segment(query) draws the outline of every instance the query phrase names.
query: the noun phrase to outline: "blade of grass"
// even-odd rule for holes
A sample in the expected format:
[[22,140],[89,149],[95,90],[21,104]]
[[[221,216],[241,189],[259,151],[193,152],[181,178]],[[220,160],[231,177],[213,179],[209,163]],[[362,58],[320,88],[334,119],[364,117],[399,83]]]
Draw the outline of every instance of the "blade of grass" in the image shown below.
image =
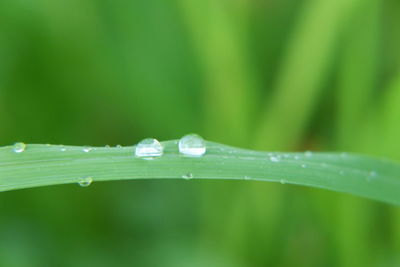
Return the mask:
[[381,136],[384,137],[379,139],[379,153],[395,159],[400,160],[400,143],[398,142],[400,134],[400,126],[399,122],[400,114],[400,107],[399,103],[400,99],[400,72],[393,80],[389,85],[385,93],[384,97],[380,111],[378,125],[382,131]]
[[256,136],[256,147],[288,150],[298,145],[305,130],[314,107],[321,92],[323,82],[332,59],[332,55],[340,32],[346,21],[349,13],[354,7],[358,0],[342,0],[338,1],[309,1],[294,33],[279,75],[276,86],[276,93],[267,104],[260,124],[261,126]]
[[[370,121],[373,102],[373,95],[378,75],[378,47],[379,43],[381,3],[377,1],[362,1],[354,11],[350,20],[349,26],[346,30],[343,42],[339,67],[338,102],[337,149],[351,151],[363,152],[368,146],[361,146],[362,142],[359,137],[363,132],[364,124]],[[338,204],[338,210],[335,235],[337,237],[338,259],[341,266],[365,266],[374,259],[369,234],[372,228],[372,224],[375,213],[371,204],[362,199],[346,196],[336,196],[331,200]]]
[[[255,135],[254,147],[266,149],[289,150],[299,145],[308,123],[310,117],[322,89],[321,85],[326,76],[327,70],[331,62],[331,55],[340,31],[347,16],[348,9],[352,9],[353,1],[307,1],[297,23],[288,46],[286,54],[282,61],[281,69],[278,74],[275,91],[271,98],[267,101],[259,122],[260,126]],[[284,193],[281,187],[271,185],[268,193],[262,192],[254,187],[256,193],[264,197],[266,201],[259,202],[254,205],[262,205],[266,202],[276,203],[281,206]],[[278,216],[272,216],[275,220],[274,224],[278,226]],[[273,241],[271,249],[276,246]]]
[[[399,141],[400,131],[400,126],[399,122],[400,114],[400,72],[389,85],[385,93],[380,112],[379,120],[377,120],[379,128],[382,130],[382,137],[377,145],[378,153],[379,153],[400,161],[400,145]],[[400,230],[398,226],[400,223],[400,209],[396,207],[390,211],[393,217],[392,227],[393,233],[393,247],[395,251],[400,251]],[[400,260],[399,256],[396,260],[396,261]]]
[[[246,9],[244,5],[232,4],[226,5],[220,1],[206,0],[208,1],[179,1],[182,11],[183,20],[187,23],[193,40],[194,48],[199,56],[199,61],[203,67],[206,83],[206,88],[204,96],[205,106],[205,127],[208,134],[217,140],[224,140],[231,144],[245,144],[248,136],[249,122],[255,90],[255,82],[248,60],[248,56],[245,43],[247,39],[242,30],[245,26]],[[229,138],[223,133],[230,132]]]
[[342,55],[342,61],[339,69],[340,73],[338,88],[339,88],[338,111],[338,147],[343,150],[350,150],[354,151],[358,138],[360,135],[361,124],[365,123],[371,107],[371,102],[377,79],[378,61],[378,51],[380,16],[380,3],[377,1],[364,1],[351,20],[351,26],[348,30],[346,35],[344,49]]
[[[251,129],[250,124],[254,106],[255,76],[251,69],[248,44],[248,21],[250,4],[246,2],[228,2],[208,0],[204,1],[177,1],[181,8],[183,21],[187,24],[189,30],[188,35],[193,41],[193,49],[198,55],[198,61],[203,70],[205,88],[203,95],[204,125],[207,135],[218,141],[223,140],[229,144],[244,145],[248,143],[248,137]],[[225,242],[219,246],[230,252],[241,251],[242,235],[238,234],[238,229],[246,229],[243,227],[235,227],[243,223],[238,221],[235,214],[242,214],[243,210],[241,205],[243,193],[247,188],[231,184],[229,189],[224,185],[207,186],[204,189],[203,204],[203,237],[210,236],[223,232]],[[221,193],[229,190],[236,200],[232,202],[227,199],[221,200]],[[230,132],[228,137],[223,133]],[[204,240],[212,240],[212,238],[205,238]],[[216,214],[210,216],[214,210]]]
[[188,173],[196,179],[225,179],[269,181],[303,185],[328,189],[341,192],[345,192],[360,196],[395,204],[400,204],[400,197],[398,193],[400,189],[400,164],[388,160],[359,155],[331,153],[268,153],[231,147],[207,141],[208,150],[205,156],[198,158],[184,157],[177,152],[177,140],[163,142],[166,151],[161,158],[153,160],[144,160],[133,156],[134,147],[112,148],[94,148],[89,152],[84,152],[83,147],[65,146],[66,151],[62,151],[63,146],[51,145],[28,145],[26,151],[19,153],[15,153],[10,146],[0,148],[0,191],[4,191],[41,186],[72,183],[77,183],[81,178],[90,176],[95,181],[102,181],[136,179],[181,179]]

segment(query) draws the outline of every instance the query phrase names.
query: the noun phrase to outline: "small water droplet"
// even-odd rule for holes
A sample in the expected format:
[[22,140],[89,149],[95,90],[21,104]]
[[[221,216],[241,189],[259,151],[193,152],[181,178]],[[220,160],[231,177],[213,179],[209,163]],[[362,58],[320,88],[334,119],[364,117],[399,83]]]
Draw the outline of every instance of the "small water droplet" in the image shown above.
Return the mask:
[[306,164],[302,164],[301,167],[303,168],[307,168],[307,165]]
[[178,144],[179,148],[179,152],[187,156],[196,157],[203,156],[206,152],[206,145],[204,139],[200,136],[196,134],[189,134],[184,136],[180,139]]
[[251,180],[251,177],[249,176],[244,176],[244,180]]
[[63,146],[61,146],[60,150],[61,152],[65,152],[66,150],[67,149]]
[[375,171],[370,171],[369,174],[368,178],[367,176],[367,181],[369,182],[377,178],[378,177],[378,173]]
[[280,182],[282,184],[286,184],[286,180],[285,179],[281,179]]
[[26,144],[22,142],[19,142],[15,143],[13,147],[13,151],[16,153],[20,153],[25,151],[26,147]]
[[121,148],[123,147],[119,144],[115,146],[117,147],[115,148]]
[[82,187],[87,187],[91,185],[93,181],[93,178],[89,176],[87,177],[81,178],[78,182],[78,184]]
[[313,154],[313,152],[309,151],[307,151],[304,153],[306,157],[311,157]]
[[279,157],[275,156],[271,156],[270,159],[272,162],[279,162],[280,158],[279,160]]
[[106,149],[110,148],[110,145],[105,145],[105,148],[108,148]]
[[183,175],[182,174],[182,178],[188,180],[192,179],[193,178],[193,174],[191,173],[187,173]]
[[153,138],[148,138],[139,142],[136,147],[135,152],[136,157],[139,157],[145,159],[153,159],[159,157],[161,157],[163,153],[163,147],[159,141]]
[[294,158],[295,160],[299,160],[300,158],[300,156],[299,155],[295,155]]
[[371,171],[369,174],[369,176],[374,177],[375,177],[379,174],[375,171]]
[[91,151],[92,149],[93,151],[93,148],[86,146],[83,148],[84,153],[85,151],[86,153]]

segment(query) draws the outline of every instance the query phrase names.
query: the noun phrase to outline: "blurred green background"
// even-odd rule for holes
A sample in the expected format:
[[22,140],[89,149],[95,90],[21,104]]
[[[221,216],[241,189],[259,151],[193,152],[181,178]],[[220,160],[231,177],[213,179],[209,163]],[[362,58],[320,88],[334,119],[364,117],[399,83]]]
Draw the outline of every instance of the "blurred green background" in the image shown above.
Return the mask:
[[[0,146],[16,142],[103,146],[107,145],[131,145],[146,137],[155,137],[161,140],[173,139],[194,131],[209,140],[252,149],[290,151],[312,150],[358,152],[400,160],[400,2],[396,0],[298,0],[174,0],[78,0],[60,1],[0,0]],[[0,266],[230,266],[400,266],[400,208],[343,194],[297,186],[245,181],[152,181],[97,182],[85,190],[75,184],[0,193]]]

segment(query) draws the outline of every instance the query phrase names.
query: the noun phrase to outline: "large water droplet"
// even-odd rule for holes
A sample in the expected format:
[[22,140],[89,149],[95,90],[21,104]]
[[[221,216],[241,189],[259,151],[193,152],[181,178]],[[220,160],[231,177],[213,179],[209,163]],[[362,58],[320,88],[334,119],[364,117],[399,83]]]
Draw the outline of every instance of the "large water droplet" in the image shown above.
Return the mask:
[[275,156],[271,156],[270,159],[272,162],[279,162],[280,158],[279,160],[279,157]]
[[89,176],[87,177],[81,178],[78,182],[78,183],[81,187],[85,187],[90,186],[93,181],[93,178]]
[[198,157],[204,155],[206,152],[206,147],[204,139],[200,136],[196,134],[188,134],[190,135],[186,135],[180,139],[178,144],[179,148],[179,152],[187,156]]
[[16,153],[20,153],[25,151],[26,147],[26,144],[22,142],[19,142],[15,143],[13,147],[13,151]]
[[151,159],[162,156],[163,152],[163,147],[158,140],[152,138],[148,138],[139,142],[136,147],[135,152],[136,157],[139,157],[145,159]]
[[193,174],[191,173],[187,173],[183,175],[182,174],[182,178],[188,180],[192,179],[193,178]]
[[84,153],[85,151],[86,153],[91,151],[92,149],[93,151],[93,148],[86,146],[83,148]]

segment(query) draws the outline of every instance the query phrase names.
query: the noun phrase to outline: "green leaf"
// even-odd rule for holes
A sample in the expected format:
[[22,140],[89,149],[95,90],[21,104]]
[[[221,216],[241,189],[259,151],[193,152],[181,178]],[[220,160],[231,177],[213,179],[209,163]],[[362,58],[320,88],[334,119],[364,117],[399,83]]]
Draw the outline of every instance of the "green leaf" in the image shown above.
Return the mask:
[[4,191],[50,185],[73,183],[77,183],[85,177],[92,177],[94,182],[101,181],[136,179],[217,179],[269,181],[310,186],[348,193],[394,204],[400,204],[400,164],[384,159],[378,159],[366,156],[342,153],[294,153],[262,152],[231,147],[213,142],[207,142],[207,153],[201,157],[186,157],[178,153],[177,140],[162,142],[164,146],[164,156],[151,160],[145,160],[134,156],[134,146],[116,148],[99,147],[88,149],[75,146],[43,145],[27,145],[25,151],[20,153],[13,152],[13,146],[0,147],[0,191]]

